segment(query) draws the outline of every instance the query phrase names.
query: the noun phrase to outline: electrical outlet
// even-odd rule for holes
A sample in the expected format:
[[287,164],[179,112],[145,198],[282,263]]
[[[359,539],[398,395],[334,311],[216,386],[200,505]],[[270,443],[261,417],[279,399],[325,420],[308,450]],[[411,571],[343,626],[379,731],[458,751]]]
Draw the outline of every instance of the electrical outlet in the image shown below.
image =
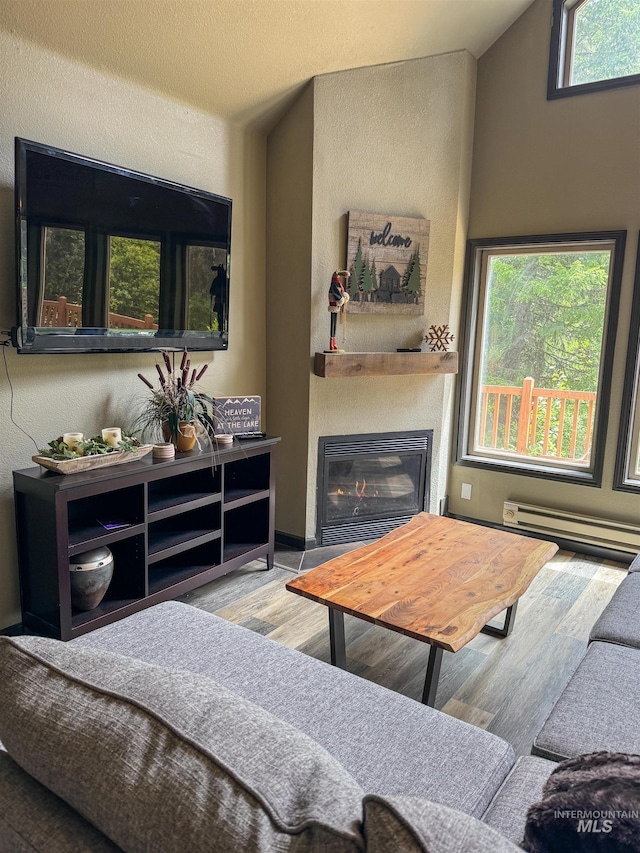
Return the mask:
[[467,500],[471,500],[472,496],[472,484],[468,483],[462,483],[461,488],[461,498]]

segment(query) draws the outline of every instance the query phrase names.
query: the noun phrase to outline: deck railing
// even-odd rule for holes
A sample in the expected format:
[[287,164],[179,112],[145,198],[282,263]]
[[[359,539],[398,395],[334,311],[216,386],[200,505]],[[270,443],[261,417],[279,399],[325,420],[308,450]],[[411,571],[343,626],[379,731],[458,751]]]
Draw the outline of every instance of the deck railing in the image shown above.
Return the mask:
[[70,303],[69,304],[66,297],[62,296],[57,300],[43,300],[42,304],[40,320],[40,326],[53,327],[65,327],[76,328],[82,326],[82,310],[81,305]]
[[[55,300],[43,300],[41,312],[40,325],[48,327],[75,328],[82,326],[82,306],[68,302],[66,297],[62,296]],[[108,316],[109,328],[158,329],[158,325],[153,322],[153,315],[145,314],[143,319],[138,319],[110,312]]]
[[479,444],[481,448],[497,449],[522,455],[546,458],[559,458],[586,463],[589,459],[593,429],[596,393],[554,389],[535,388],[534,379],[527,377],[521,387],[509,386],[485,385],[481,386],[480,405]]

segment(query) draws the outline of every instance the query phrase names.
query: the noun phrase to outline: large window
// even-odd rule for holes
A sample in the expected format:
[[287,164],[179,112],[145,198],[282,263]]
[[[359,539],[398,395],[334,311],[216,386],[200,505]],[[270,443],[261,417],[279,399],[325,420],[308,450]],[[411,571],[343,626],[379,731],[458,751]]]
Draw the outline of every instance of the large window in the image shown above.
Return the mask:
[[600,482],[621,268],[625,234],[617,232],[579,235],[559,235],[470,242],[467,261],[466,312],[463,336],[465,347],[460,389],[458,461],[552,478],[565,478],[596,484]]
[[632,84],[640,82],[640,0],[554,0],[553,22],[550,55],[548,97],[552,98]]
[[614,488],[621,490],[640,493],[640,239],[639,241],[633,304],[631,318],[629,342],[627,353],[627,366],[623,396],[620,426],[620,435],[615,475]]

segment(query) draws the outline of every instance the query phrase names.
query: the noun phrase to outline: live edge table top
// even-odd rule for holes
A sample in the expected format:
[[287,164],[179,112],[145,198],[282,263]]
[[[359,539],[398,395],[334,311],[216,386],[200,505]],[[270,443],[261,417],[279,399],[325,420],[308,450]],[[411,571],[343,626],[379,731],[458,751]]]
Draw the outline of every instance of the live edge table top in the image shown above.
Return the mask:
[[288,590],[343,612],[452,652],[460,650],[496,615],[517,602],[540,570],[559,548],[554,543],[427,513],[422,513],[380,539],[329,561],[285,584]]

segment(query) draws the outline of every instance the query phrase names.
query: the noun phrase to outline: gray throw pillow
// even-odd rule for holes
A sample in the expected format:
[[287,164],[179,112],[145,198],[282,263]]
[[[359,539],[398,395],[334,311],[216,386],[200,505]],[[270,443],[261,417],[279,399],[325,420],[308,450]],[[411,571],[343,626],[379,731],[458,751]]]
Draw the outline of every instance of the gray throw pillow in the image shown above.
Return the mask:
[[521,849],[495,830],[471,816],[439,804],[417,798],[407,797],[382,797],[369,795],[364,798],[364,829],[368,853],[453,853],[522,853]]
[[298,730],[206,678],[189,673],[172,671],[121,656],[38,637],[0,638],[0,738],[10,755],[32,776],[64,800],[127,853],[175,853],[176,849],[197,853],[256,853],[278,851],[318,851],[333,853],[353,853],[364,848],[360,822],[362,791],[349,774],[321,747]]
[[17,765],[6,752],[0,750],[0,852],[5,853],[93,853],[120,853],[120,849],[86,821],[66,803],[48,790]]

